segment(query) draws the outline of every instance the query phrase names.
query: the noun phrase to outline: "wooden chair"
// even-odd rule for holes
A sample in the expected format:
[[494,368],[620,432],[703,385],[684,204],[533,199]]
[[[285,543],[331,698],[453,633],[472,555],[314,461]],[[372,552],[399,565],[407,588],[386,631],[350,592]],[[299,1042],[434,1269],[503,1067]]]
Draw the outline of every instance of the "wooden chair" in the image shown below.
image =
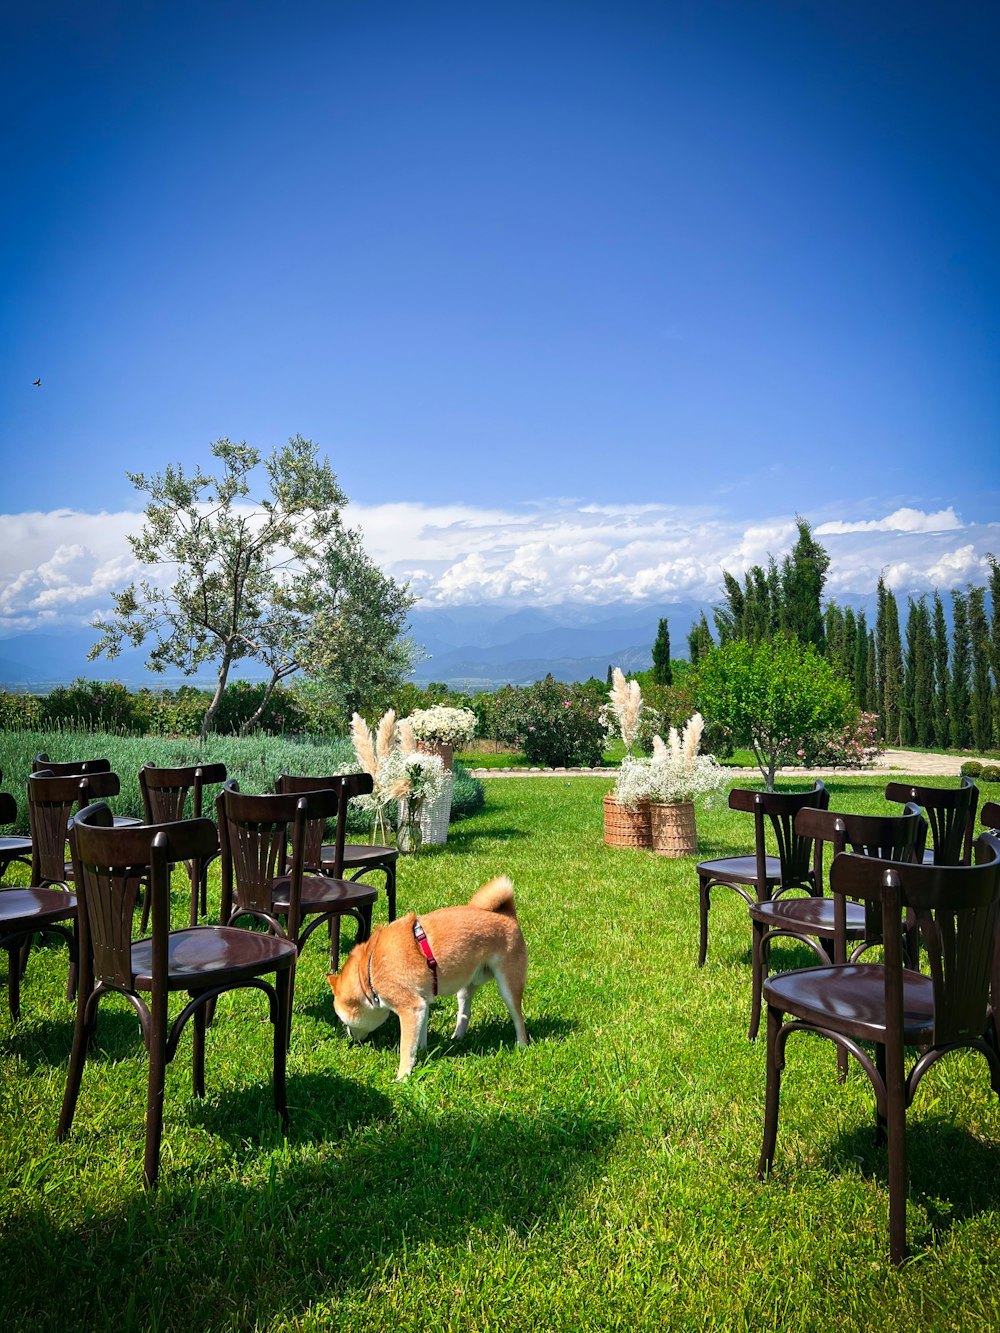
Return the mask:
[[[1000,1054],[1000,930],[998,930],[991,995],[989,1022],[987,1032],[995,1050]],[[1000,840],[1000,802],[988,802],[983,805],[980,816],[984,828],[996,838]]]
[[[811,839],[795,835],[794,819],[801,808],[827,808],[830,797],[822,782],[817,781],[810,791],[790,793],[759,792],[735,787],[729,795],[729,808],[753,814],[754,820],[755,852],[750,855],[723,858],[700,862],[696,867],[699,878],[700,930],[698,965],[703,967],[706,957],[711,889],[719,885],[734,891],[749,905],[783,894],[794,888],[812,891]],[[765,819],[769,821],[776,839],[778,856],[769,855],[766,850]]]
[[969,864],[975,829],[976,814],[979,798],[978,788],[970,778],[962,776],[958,788],[940,788],[896,782],[888,783],[885,790],[885,800],[902,804],[915,804],[921,808],[928,822],[931,836],[931,845],[925,849],[924,859],[936,865]]
[[[767,1063],[765,1124],[758,1173],[762,1180],[772,1167],[777,1135],[781,1076],[788,1037],[798,1030],[829,1038],[858,1061],[875,1089],[877,1141],[888,1140],[890,1258],[897,1264],[905,1257],[906,1153],[906,1114],[923,1074],[942,1056],[965,1047],[979,1051],[987,1060],[993,1090],[1000,1099],[1000,1056],[983,1038],[1000,910],[1000,842],[985,834],[975,843],[975,865],[958,867],[894,862],[844,853],[835,858],[830,874],[834,894],[860,900],[881,912],[886,923],[901,922],[904,910],[915,914],[929,961],[929,976],[903,968],[902,929],[884,930],[884,964],[849,963],[791,971],[770,978],[763,984],[767,1010]],[[908,1073],[905,1067],[905,1047],[920,1051]],[[874,1059],[860,1043],[875,1043]],[[956,1077],[967,1068],[957,1065]]]
[[[34,886],[42,887],[53,884],[69,884],[73,878],[72,862],[66,860],[66,846],[70,823],[74,810],[96,800],[104,801],[120,794],[119,776],[107,770],[99,770],[92,773],[57,776],[44,771],[32,773],[27,782],[32,851],[31,881]],[[128,826],[139,825],[141,821],[129,819]]]
[[[153,1189],[158,1181],[166,1065],[174,1058],[183,1028],[193,1019],[193,1095],[203,1097],[207,1007],[222,993],[239,989],[254,989],[266,994],[273,1031],[273,1092],[275,1108],[287,1130],[285,1067],[295,954],[292,943],[261,933],[216,926],[169,930],[170,866],[174,863],[211,857],[218,844],[215,826],[207,819],[115,830],[107,805],[91,805],[78,813],[70,836],[79,897],[80,975],[76,1023],[57,1138],[64,1141],[71,1129],[88,1049],[94,1032],[100,1000],[110,993],[123,996],[138,1015],[149,1062],[143,1183]],[[137,897],[144,879],[151,887],[152,937],[133,941],[132,925]],[[190,998],[173,1021],[168,1023],[168,996],[185,991]]]
[[[70,978],[68,996],[72,994],[77,960],[76,922],[77,902],[73,894],[61,889],[34,886],[25,888],[15,887],[0,889],[0,947],[8,954],[8,1002],[12,1020],[20,1017],[20,987],[27,956],[27,948],[36,933],[53,934],[66,940],[70,951]],[[17,818],[16,803],[9,793],[0,793],[0,824],[13,823]]]
[[[201,818],[205,815],[205,787],[225,783],[227,776],[226,766],[222,763],[177,767],[158,767],[147,763],[139,770],[139,782],[147,824],[175,822],[188,817]],[[191,885],[190,926],[196,926],[200,915],[207,916],[207,876],[208,862],[196,858],[186,863]],[[214,811],[214,801],[208,807]]]
[[111,761],[103,758],[90,759],[86,760],[52,761],[45,752],[41,752],[32,759],[32,773],[45,771],[53,776],[64,777],[97,773],[104,773],[112,771]]
[[373,887],[309,872],[310,839],[321,839],[323,824],[338,813],[339,793],[326,789],[295,795],[244,795],[232,780],[226,782],[216,802],[222,861],[222,923],[231,925],[245,915],[258,920],[277,936],[291,940],[298,954],[319,925],[327,924],[331,945],[330,971],[336,971],[338,959],[332,952],[339,942],[339,918],[349,915],[357,924],[357,940],[369,938],[373,905],[378,893]]
[[371,775],[364,773],[337,774],[319,778],[281,773],[275,785],[276,792],[298,793],[328,787],[339,791],[340,801],[335,844],[322,844],[318,865],[312,868],[338,879],[346,877],[355,882],[374,870],[384,875],[384,885],[387,901],[387,918],[390,923],[396,919],[396,897],[398,848],[376,845],[346,843],[346,816],[348,803],[353,798],[370,793],[374,787]]
[[790,938],[805,944],[815,953],[820,964],[845,963],[847,941],[863,943],[851,956],[852,962],[867,947],[881,939],[881,921],[866,905],[848,901],[842,897],[822,895],[824,843],[832,844],[835,856],[849,848],[855,853],[891,861],[913,861],[922,857],[927,826],[916,806],[907,806],[903,816],[868,816],[805,808],[795,819],[795,832],[811,840],[814,848],[813,879],[816,891],[808,897],[783,897],[749,906],[753,932],[751,1021],[747,1037],[755,1041],[759,1025],[763,981],[768,972],[770,944],[774,938]]

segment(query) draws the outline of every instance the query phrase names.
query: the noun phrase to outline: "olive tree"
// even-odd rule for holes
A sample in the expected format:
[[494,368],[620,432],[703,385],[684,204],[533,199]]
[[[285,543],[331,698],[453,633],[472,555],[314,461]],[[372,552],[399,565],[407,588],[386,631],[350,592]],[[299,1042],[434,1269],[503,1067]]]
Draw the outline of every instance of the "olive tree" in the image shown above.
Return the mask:
[[793,635],[782,634],[756,643],[736,639],[707,653],[698,664],[694,695],[706,720],[727,730],[735,744],[750,747],[769,791],[773,789],[775,773],[786,762],[800,762],[822,735],[841,729],[856,712],[849,683],[811,646],[803,644]]
[[[263,458],[258,448],[221,438],[210,449],[219,466],[216,475],[169,465],[161,475],[127,474],[135,487],[146,495],[143,530],[129,539],[135,558],[150,574],[112,596],[114,611],[92,622],[100,637],[88,656],[116,657],[126,642],[136,647],[152,639],[147,666],[158,673],[171,666],[190,676],[207,663],[215,666],[217,686],[201,723],[202,738],[211,730],[232,667],[241,661],[255,661],[270,673],[260,708],[243,729],[256,724],[278,682],[303,668],[322,673],[337,657],[330,644],[349,624],[350,634],[338,645],[342,657],[350,649],[354,676],[364,676],[357,659],[385,654],[387,634],[394,668],[404,673],[413,651],[396,643],[405,613],[414,602],[407,590],[383,574],[364,553],[359,533],[343,527],[342,510],[347,501],[326,458],[319,458],[316,446],[298,435]],[[251,498],[255,475],[262,466],[266,484]]]

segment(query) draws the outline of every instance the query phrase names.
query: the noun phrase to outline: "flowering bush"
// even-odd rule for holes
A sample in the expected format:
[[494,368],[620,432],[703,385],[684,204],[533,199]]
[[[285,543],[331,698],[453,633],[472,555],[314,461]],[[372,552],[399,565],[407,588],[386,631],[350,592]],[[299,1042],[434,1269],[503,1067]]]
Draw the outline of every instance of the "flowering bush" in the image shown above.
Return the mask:
[[477,719],[475,713],[470,709],[440,705],[435,705],[428,708],[415,710],[407,719],[416,738],[422,741],[449,745],[457,749],[467,745],[475,733]]
[[619,803],[631,809],[643,801],[671,804],[688,801],[721,788],[726,782],[726,772],[712,756],[698,753],[704,724],[701,714],[695,713],[686,724],[682,737],[672,726],[667,743],[659,737],[654,738],[652,758],[638,759],[628,756],[623,760],[614,790]]
[[840,729],[821,734],[804,747],[800,746],[797,755],[806,765],[813,766],[820,764],[833,767],[858,768],[867,767],[876,760],[883,751],[878,732],[878,714],[860,712]]

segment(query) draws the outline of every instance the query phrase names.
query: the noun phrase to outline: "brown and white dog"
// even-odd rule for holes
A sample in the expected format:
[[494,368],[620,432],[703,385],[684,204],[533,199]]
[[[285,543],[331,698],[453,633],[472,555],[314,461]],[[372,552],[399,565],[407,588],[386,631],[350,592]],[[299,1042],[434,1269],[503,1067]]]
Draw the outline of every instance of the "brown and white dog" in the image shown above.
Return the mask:
[[458,996],[458,1017],[452,1040],[463,1039],[468,1027],[472,998],[476,990],[493,977],[513,1021],[519,1047],[529,1045],[521,1007],[527,968],[527,947],[516,916],[512,883],[502,876],[481,887],[466,906],[439,908],[418,919],[412,912],[385,927],[377,928],[368,940],[355,946],[338,975],[328,974],[336,1013],[355,1040],[363,1041],[394,1012],[400,1021],[400,1053],[397,1080],[405,1079],[413,1069],[418,1050],[426,1048],[429,1007],[435,995]]

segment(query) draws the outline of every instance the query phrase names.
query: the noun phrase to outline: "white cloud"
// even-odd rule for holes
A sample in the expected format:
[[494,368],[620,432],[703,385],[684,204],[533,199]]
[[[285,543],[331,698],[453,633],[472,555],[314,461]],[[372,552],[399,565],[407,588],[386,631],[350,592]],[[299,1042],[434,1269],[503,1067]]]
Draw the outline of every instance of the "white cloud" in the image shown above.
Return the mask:
[[[763,564],[770,552],[780,558],[795,538],[795,518],[785,514],[751,524],[739,523],[705,507],[594,504],[562,499],[508,509],[410,503],[348,507],[347,522],[363,529],[367,550],[384,569],[410,582],[425,608],[495,602],[542,606],[575,603],[597,605],[681,601],[717,601],[724,567],[740,578],[751,564]],[[92,514],[63,511],[0,516],[0,635],[43,625],[88,623],[96,611],[109,609],[109,595],[141,573],[133,561],[126,535],[140,531],[141,515],[129,512]],[[986,580],[985,552],[1000,551],[1000,524],[964,526],[951,507],[934,514],[903,508],[883,519],[861,522],[825,521],[814,530],[832,556],[826,591],[836,598],[871,595],[881,571],[897,592],[917,592]]]

